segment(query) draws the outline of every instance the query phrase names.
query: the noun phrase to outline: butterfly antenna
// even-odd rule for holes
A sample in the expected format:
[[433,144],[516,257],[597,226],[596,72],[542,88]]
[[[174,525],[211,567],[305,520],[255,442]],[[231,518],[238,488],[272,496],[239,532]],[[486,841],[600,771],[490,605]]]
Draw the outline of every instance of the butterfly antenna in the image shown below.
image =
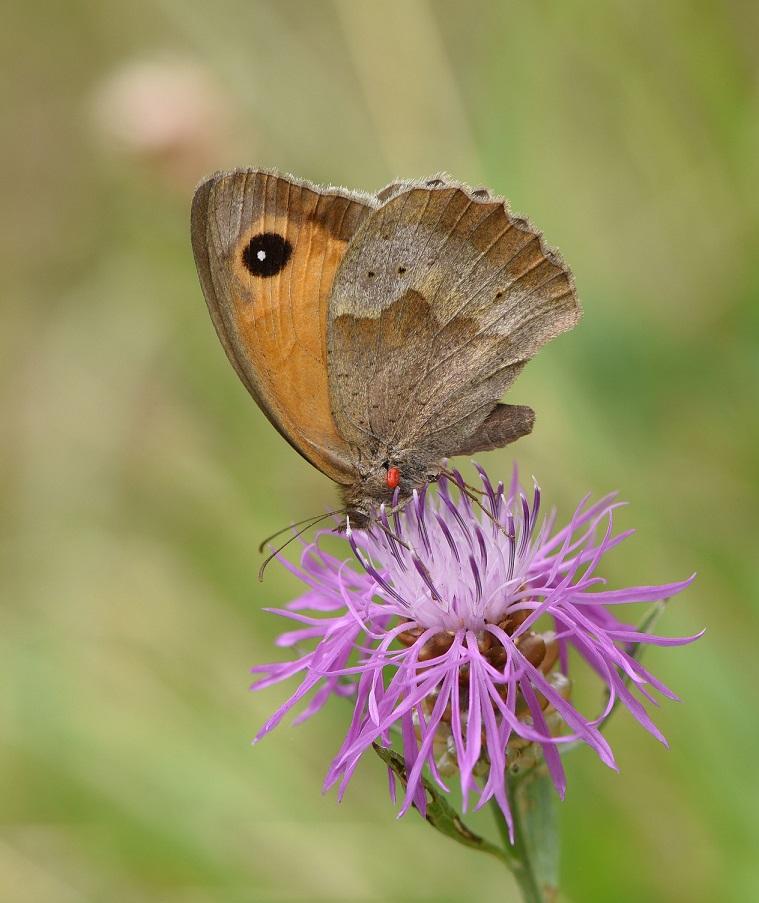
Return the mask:
[[480,499],[480,494],[477,489],[466,482],[451,471],[446,468],[442,468],[441,472],[453,482],[460,490],[465,495],[479,507],[508,540],[513,541],[515,537],[508,533],[504,527],[491,511],[488,510],[482,503]]
[[[259,582],[263,582],[263,578],[264,572],[269,562],[273,560],[278,554],[292,542],[299,537],[317,523],[333,516],[334,512],[329,512],[315,518],[309,518],[296,524],[292,525],[294,527],[304,523],[308,522],[304,528],[295,533],[276,549],[265,559],[260,568],[258,574],[258,578]],[[271,536],[271,539],[285,531],[281,530]],[[263,543],[260,549],[262,552]]]
[[[298,522],[294,522],[270,535],[261,542],[258,548],[258,552],[262,553],[266,545],[273,539],[287,531],[305,524],[309,524],[314,525],[320,521],[334,514],[338,514],[341,512],[334,512],[330,511],[323,515],[313,516],[304,519]],[[303,531],[296,535],[301,535]]]

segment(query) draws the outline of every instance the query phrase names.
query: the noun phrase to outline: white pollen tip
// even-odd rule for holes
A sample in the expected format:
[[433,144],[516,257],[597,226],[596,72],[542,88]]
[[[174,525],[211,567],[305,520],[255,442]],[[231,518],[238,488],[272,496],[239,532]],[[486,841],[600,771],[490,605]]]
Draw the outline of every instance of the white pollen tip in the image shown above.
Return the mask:
[[352,532],[350,524],[350,520],[349,516],[346,516],[346,535],[351,537],[352,533]]

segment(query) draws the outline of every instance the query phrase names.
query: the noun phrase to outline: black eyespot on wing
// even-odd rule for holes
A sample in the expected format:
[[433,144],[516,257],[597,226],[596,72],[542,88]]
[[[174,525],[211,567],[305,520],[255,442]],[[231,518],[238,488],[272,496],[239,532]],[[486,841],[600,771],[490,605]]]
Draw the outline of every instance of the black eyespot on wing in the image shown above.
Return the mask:
[[287,264],[292,254],[293,248],[290,242],[282,236],[273,232],[264,232],[252,238],[242,252],[242,262],[251,275],[261,277],[271,277],[282,271]]

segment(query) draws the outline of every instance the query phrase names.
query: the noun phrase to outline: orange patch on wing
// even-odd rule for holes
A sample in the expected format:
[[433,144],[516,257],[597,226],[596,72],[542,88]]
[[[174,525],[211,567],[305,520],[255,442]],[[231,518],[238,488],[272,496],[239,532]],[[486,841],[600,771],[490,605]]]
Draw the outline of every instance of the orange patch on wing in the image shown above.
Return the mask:
[[[350,481],[344,462],[350,459],[349,446],[337,431],[331,412],[326,360],[326,322],[328,298],[335,272],[347,246],[347,239],[364,209],[347,198],[321,195],[307,188],[264,176],[267,180],[260,213],[240,235],[234,254],[231,290],[235,327],[257,372],[260,389],[293,443],[333,480],[343,483]],[[285,267],[273,276],[254,276],[247,269],[242,255],[252,239],[263,233],[274,233],[285,238],[292,250]]]

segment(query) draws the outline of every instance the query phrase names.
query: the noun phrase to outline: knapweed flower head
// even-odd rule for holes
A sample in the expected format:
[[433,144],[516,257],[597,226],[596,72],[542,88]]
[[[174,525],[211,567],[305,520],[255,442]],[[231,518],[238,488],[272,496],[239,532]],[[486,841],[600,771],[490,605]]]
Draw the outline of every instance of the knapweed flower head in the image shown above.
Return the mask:
[[[494,797],[510,822],[506,774],[530,766],[541,754],[562,797],[565,781],[559,746],[580,740],[593,748],[607,765],[614,767],[612,751],[599,728],[619,700],[647,730],[664,742],[639,697],[656,704],[653,690],[675,700],[674,694],[643,667],[634,652],[641,644],[680,645],[695,638],[668,639],[636,630],[613,613],[619,604],[664,600],[683,589],[694,578],[673,584],[606,590],[600,571],[602,557],[631,533],[612,533],[613,496],[590,505],[586,496],[566,526],[556,529],[554,515],[542,518],[537,483],[529,500],[515,474],[508,489],[493,486],[482,470],[482,495],[474,495],[455,471],[452,478],[442,477],[436,489],[419,493],[400,511],[388,516],[383,510],[371,530],[347,533],[352,555],[341,561],[319,547],[319,537],[305,547],[299,568],[284,562],[311,588],[279,613],[302,626],[279,637],[278,645],[297,649],[295,660],[252,668],[260,677],[251,687],[258,690],[297,674],[301,685],[260,731],[257,740],[271,730],[294,705],[313,691],[313,697],[297,721],[311,717],[333,693],[351,698],[354,712],[345,739],[328,772],[325,789],[340,781],[341,797],[362,754],[376,744],[397,747],[405,759],[407,783],[401,815],[414,803],[424,813],[423,769],[445,791],[445,779],[457,774],[465,807],[470,794],[479,795],[478,807]],[[570,671],[580,657],[593,669],[606,691],[605,706],[587,717],[572,705]]]

